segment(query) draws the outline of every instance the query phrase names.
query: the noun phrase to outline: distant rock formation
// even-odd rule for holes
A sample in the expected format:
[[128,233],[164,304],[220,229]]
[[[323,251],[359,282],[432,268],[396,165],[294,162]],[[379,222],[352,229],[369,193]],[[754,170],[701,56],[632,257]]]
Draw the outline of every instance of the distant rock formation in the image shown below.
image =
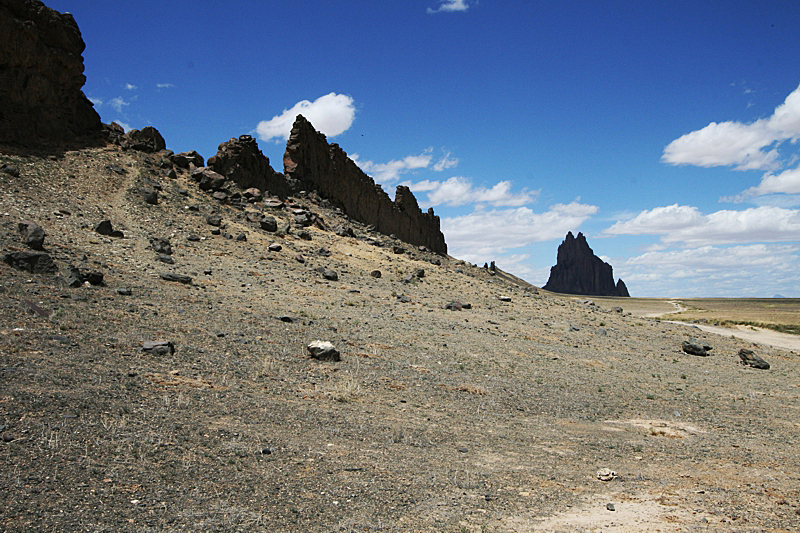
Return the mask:
[[309,121],[299,114],[292,128],[284,157],[284,171],[288,180],[297,182],[300,187],[308,191],[315,191],[321,196],[340,208],[352,219],[374,226],[376,230],[387,235],[393,234],[398,238],[411,244],[424,246],[435,252],[446,253],[447,249],[438,218],[430,208],[426,213],[421,211],[414,196],[408,187],[397,186],[394,203],[378,184],[358,167],[336,143],[328,144],[325,135],[315,130]]
[[82,91],[85,80],[82,53],[86,47],[73,15],[59,13],[37,0],[1,0],[0,6],[0,103],[0,142],[27,145],[65,141],[73,142],[79,137],[99,134],[101,127],[100,117]]
[[576,238],[570,231],[562,244],[558,247],[557,258],[557,264],[551,268],[549,280],[543,288],[549,291],[561,293],[597,296],[611,296],[630,297],[627,288],[621,278],[615,286],[612,267],[595,255],[589,246],[584,235],[579,232]]
[[238,139],[234,138],[219,145],[217,154],[209,159],[207,163],[211,169],[234,182],[243,189],[256,188],[284,198],[294,192],[292,185],[283,175],[277,172],[271,167],[269,159],[259,149],[256,141],[251,135],[241,135]]

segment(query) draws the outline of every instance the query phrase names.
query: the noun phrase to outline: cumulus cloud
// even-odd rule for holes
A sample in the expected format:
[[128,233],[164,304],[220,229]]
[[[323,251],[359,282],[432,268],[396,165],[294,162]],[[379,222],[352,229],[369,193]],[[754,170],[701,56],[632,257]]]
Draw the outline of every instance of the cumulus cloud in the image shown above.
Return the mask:
[[568,231],[574,231],[598,210],[597,206],[583,204],[576,200],[568,204],[554,204],[546,212],[537,213],[526,207],[507,209],[477,210],[468,215],[441,218],[441,226],[451,255],[475,262],[498,257],[507,251],[533,243],[563,238]]
[[302,114],[317,130],[330,137],[338,135],[349,129],[355,119],[355,109],[353,97],[332,92],[313,101],[303,100],[269,120],[259,122],[256,128],[256,132],[261,140],[268,141],[272,139],[279,139],[288,140],[292,126],[298,114]]
[[122,97],[117,97],[108,101],[108,105],[113,109],[119,113],[122,113],[124,108],[130,105],[130,103],[125,101]]
[[[642,296],[666,297],[673,296],[687,297],[698,296],[771,296],[778,292],[787,295],[795,295],[800,284],[800,248],[793,244],[752,244],[724,247],[708,245],[677,250],[651,251],[614,265],[615,272],[625,279],[627,286],[637,286],[646,291]],[[679,286],[679,294],[674,293]]]
[[100,98],[92,97],[88,97],[88,99],[95,107],[99,107],[103,104],[103,100]]
[[138,89],[138,87],[132,84],[128,83],[125,84],[125,89],[128,90],[134,90]]
[[170,88],[175,88],[175,85],[171,83],[160,83],[156,84],[156,86],[158,89]]
[[431,14],[441,12],[451,12],[464,11],[468,10],[469,6],[466,0],[440,0],[440,4],[437,9],[429,8],[427,9],[427,13]]
[[721,198],[721,201],[727,201],[740,202],[758,196],[773,194],[800,194],[800,167],[790,169],[776,174],[772,173],[768,173],[763,176],[759,185],[748,189],[736,196]]
[[619,221],[603,232],[608,235],[637,235],[646,234],[661,235],[661,241],[666,244],[677,243],[687,247],[755,242],[784,242],[797,241],[800,230],[800,210],[769,206],[763,206],[740,211],[722,210],[706,215],[701,214],[697,208],[690,206],[680,206],[675,205],[645,211],[628,221]]
[[777,107],[772,116],[747,123],[735,121],[712,122],[703,128],[686,134],[671,142],[665,147],[662,157],[663,162],[677,165],[690,164],[703,167],[724,166],[733,166],[738,170],[750,170],[755,169],[774,170],[780,167],[777,145],[789,139],[794,144],[800,137],[800,86],[788,95],[784,103]]
[[533,202],[541,191],[530,192],[525,189],[518,193],[511,192],[512,185],[510,181],[501,181],[490,188],[474,186],[469,178],[461,177],[452,177],[442,182],[426,180],[417,184],[410,184],[411,191],[427,191],[427,200],[420,203],[425,207],[438,205],[459,206],[474,203],[488,203],[495,207],[504,206],[521,206]]
[[385,184],[390,183],[399,179],[401,175],[410,171],[427,168],[432,160],[432,148],[429,148],[420,154],[416,155],[410,155],[398,160],[392,160],[386,163],[376,163],[370,160],[366,161],[360,161],[356,153],[349,157],[358,165],[361,170],[370,175],[379,183]]

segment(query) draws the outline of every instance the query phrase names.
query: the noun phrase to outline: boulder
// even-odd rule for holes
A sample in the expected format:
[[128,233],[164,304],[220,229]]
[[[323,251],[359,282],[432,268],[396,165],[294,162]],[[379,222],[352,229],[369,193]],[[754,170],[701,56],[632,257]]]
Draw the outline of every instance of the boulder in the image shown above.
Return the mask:
[[549,280],[543,288],[549,291],[561,293],[598,296],[629,296],[626,286],[621,280],[615,285],[612,267],[595,255],[589,246],[584,235],[580,232],[576,238],[570,231],[563,242],[558,248],[556,265],[551,268]]
[[182,283],[183,284],[191,284],[192,280],[192,277],[185,275],[170,272],[160,273],[160,278],[166,281]]
[[157,237],[150,238],[151,248],[158,254],[162,254],[171,255],[173,251],[169,239]]
[[119,145],[126,149],[131,149],[144,152],[157,152],[166,149],[166,142],[158,130],[152,126],[147,126],[140,130],[134,129],[125,134],[120,140]]
[[760,357],[755,354],[753,350],[743,348],[739,350],[738,355],[740,359],[741,364],[752,367],[753,368],[766,370],[770,368],[770,364]]
[[225,177],[207,167],[200,167],[191,172],[191,178],[197,183],[202,191],[211,191],[216,192],[223,188],[225,183]]
[[691,355],[702,356],[708,356],[712,354],[708,353],[713,349],[710,345],[695,343],[697,342],[686,341],[682,341],[682,350],[686,353]]
[[171,355],[175,353],[175,347],[174,343],[170,341],[159,340],[157,341],[147,341],[143,342],[141,348],[143,352],[155,355]]
[[329,361],[336,362],[341,360],[340,354],[333,344],[327,341],[315,340],[308,344],[307,349],[310,355],[315,359],[323,361]]
[[26,145],[35,145],[66,141],[72,144],[83,138],[95,145],[101,138],[102,126],[100,117],[82,91],[85,80],[82,54],[86,46],[72,14],[56,12],[37,0],[7,0],[0,3],[0,107],[0,143],[14,143]]
[[43,245],[46,234],[44,230],[37,224],[31,221],[23,221],[18,224],[18,229],[23,243],[30,248],[36,250],[43,250]]
[[44,274],[57,272],[58,268],[49,254],[42,252],[23,252],[14,252],[8,253],[3,256],[3,261],[15,269],[27,271],[33,273],[39,273]]
[[100,222],[95,226],[94,231],[102,235],[118,238],[124,237],[123,232],[118,230],[114,230],[111,221],[106,219]]

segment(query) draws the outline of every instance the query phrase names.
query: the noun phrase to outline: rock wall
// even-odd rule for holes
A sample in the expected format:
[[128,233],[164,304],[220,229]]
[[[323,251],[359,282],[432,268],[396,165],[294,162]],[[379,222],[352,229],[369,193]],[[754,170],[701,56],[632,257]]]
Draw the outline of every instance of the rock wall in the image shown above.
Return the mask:
[[558,248],[556,265],[551,268],[549,280],[543,288],[553,292],[572,294],[599,296],[616,296],[629,297],[628,291],[622,279],[615,286],[612,266],[598,258],[589,246],[584,235],[580,232],[576,238],[570,231],[563,242]]
[[85,45],[78,27],[72,15],[60,13],[47,7],[39,0],[0,0],[0,90],[0,142],[32,145],[46,142],[75,141],[76,137],[98,134],[101,128],[101,119],[81,90],[85,82],[82,53]]
[[284,157],[284,171],[288,180],[296,180],[300,187],[308,191],[315,191],[321,196],[340,208],[350,217],[363,223],[373,225],[378,231],[387,235],[393,234],[398,238],[411,244],[424,246],[435,252],[446,253],[447,247],[441,230],[439,217],[430,208],[426,213],[421,211],[415,198],[407,187],[398,186],[394,203],[387,193],[357,166],[336,143],[328,144],[325,135],[317,131],[302,115],[298,115],[291,132]]
[[255,139],[249,135],[241,135],[238,139],[234,138],[219,145],[217,154],[208,159],[208,166],[216,172],[233,181],[243,189],[255,187],[266,193],[267,192],[282,197],[290,196],[294,191],[291,183],[281,174],[275,171],[271,166],[269,160],[260,150]]

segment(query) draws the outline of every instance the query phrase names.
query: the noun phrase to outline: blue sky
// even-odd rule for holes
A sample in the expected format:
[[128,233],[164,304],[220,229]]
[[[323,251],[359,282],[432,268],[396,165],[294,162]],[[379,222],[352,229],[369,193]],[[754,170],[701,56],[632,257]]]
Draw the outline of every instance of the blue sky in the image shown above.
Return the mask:
[[157,126],[174,152],[195,149],[208,159],[227,138],[252,133],[277,170],[281,170],[286,133],[295,113],[300,111],[390,192],[400,183],[411,186],[423,207],[432,206],[440,218],[451,255],[480,264],[490,261],[538,285],[544,285],[566,231],[584,232],[596,254],[609,261],[634,296],[800,296],[800,31],[800,9],[795,1],[556,2],[473,0],[202,2],[49,1],[47,6],[74,14],[85,40],[86,92],[105,122],[117,121],[130,128]]

